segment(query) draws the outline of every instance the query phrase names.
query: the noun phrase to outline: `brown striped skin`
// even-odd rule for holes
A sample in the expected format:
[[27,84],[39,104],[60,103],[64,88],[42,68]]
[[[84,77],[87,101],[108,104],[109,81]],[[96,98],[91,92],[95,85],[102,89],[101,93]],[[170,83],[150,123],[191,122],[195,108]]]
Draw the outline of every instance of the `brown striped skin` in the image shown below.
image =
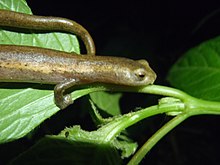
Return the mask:
[[91,55],[95,55],[96,53],[94,42],[88,31],[86,29],[76,22],[68,19],[57,17],[39,16],[26,14],[0,9],[0,26],[11,27],[26,29],[49,31],[62,31],[71,33],[81,38],[86,47],[87,51],[87,54]]
[[75,85],[80,84],[92,83],[94,82],[107,83],[119,85],[136,86],[141,86],[151,84],[155,81],[156,75],[145,60],[137,60],[137,61],[125,58],[104,56],[99,56],[79,55],[72,53],[68,53],[54,50],[35,47],[8,45],[0,45],[0,82],[26,82],[48,84],[56,84],[55,91],[55,101],[58,107],[62,109],[72,103],[71,99],[69,95],[63,95],[65,90]]

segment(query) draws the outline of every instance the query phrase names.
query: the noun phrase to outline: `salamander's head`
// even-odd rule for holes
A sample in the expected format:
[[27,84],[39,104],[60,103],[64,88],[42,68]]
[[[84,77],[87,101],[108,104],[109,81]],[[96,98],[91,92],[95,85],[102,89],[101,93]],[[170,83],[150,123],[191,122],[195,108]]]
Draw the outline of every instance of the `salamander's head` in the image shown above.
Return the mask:
[[[126,83],[123,85],[138,86],[153,84],[156,78],[156,74],[155,73],[150,67],[147,61],[145,60],[139,60],[135,61],[131,60],[134,62],[131,62],[129,66],[125,67],[124,65],[124,70],[120,70],[122,71],[118,73],[119,75],[117,76],[121,77],[121,81],[122,85],[124,81]],[[121,76],[120,75],[121,73]]]
[[156,78],[156,74],[155,73],[150,67],[147,61],[145,60],[134,60],[124,59],[124,61],[119,65],[122,67],[116,67],[117,71],[115,71],[117,78],[118,84],[132,86],[142,86],[146,85],[153,84]]
[[[101,56],[94,56],[88,59],[88,57],[84,56],[83,61],[75,68],[78,68],[80,74],[78,75],[82,75],[81,79],[84,79],[86,83],[87,82],[99,82],[113,84],[129,86],[144,86],[146,85],[153,84],[156,78],[156,74],[155,73],[150,67],[147,61],[145,60],[134,60],[126,58],[117,57]],[[78,67],[82,65],[82,68]]]

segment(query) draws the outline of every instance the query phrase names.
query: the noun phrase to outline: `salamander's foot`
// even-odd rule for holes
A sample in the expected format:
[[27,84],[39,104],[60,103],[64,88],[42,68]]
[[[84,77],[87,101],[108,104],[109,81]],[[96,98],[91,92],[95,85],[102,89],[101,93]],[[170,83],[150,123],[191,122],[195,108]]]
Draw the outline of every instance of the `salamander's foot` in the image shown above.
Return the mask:
[[55,95],[55,103],[60,109],[64,109],[68,106],[73,103],[73,101],[70,95],[71,94],[67,94],[63,96],[58,96],[57,98]]
[[67,80],[56,85],[54,89],[54,97],[55,103],[60,109],[64,109],[68,106],[73,103],[73,101],[70,94],[64,94],[66,90],[67,89],[68,89],[73,86],[79,81],[75,79],[69,79],[71,80]]

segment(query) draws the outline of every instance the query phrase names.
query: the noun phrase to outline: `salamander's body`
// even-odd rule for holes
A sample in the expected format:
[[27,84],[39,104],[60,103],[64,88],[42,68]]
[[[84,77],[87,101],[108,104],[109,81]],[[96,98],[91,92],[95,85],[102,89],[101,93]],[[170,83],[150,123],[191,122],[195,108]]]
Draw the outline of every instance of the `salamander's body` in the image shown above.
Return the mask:
[[99,82],[133,86],[144,85],[150,84],[154,82],[155,78],[155,74],[148,64],[145,60],[141,60],[135,61],[130,59],[117,57],[101,56],[94,56],[80,55],[47,49],[40,48],[34,47],[20,46],[6,45],[0,45],[0,81],[13,82],[27,82],[49,84],[57,84],[70,79],[79,79],[83,83]]
[[0,10],[0,26],[12,27],[28,29],[43,30],[60,30],[78,34],[80,36],[86,46],[88,55],[84,56],[78,55],[74,53],[69,53],[35,47],[22,46],[4,45],[0,45],[0,82],[26,82],[48,84],[55,84],[54,95],[56,105],[62,109],[63,109],[73,102],[69,94],[64,94],[65,90],[75,85],[97,82],[114,84],[118,85],[137,86],[152,84],[156,78],[156,75],[145,60],[139,60],[135,61],[130,59],[125,58],[101,56],[95,56],[95,47],[92,39],[88,32],[80,25],[70,20],[54,17],[49,17],[35,16],[2,10]]
[[0,45],[0,82],[27,82],[47,84],[57,84],[55,88],[55,101],[58,106],[63,109],[71,103],[70,95],[63,96],[64,91],[72,86],[79,84],[98,82],[132,86],[138,86],[152,84],[157,76],[145,60],[140,60],[136,61],[125,58],[101,56],[78,55],[59,51],[34,47],[7,45]]

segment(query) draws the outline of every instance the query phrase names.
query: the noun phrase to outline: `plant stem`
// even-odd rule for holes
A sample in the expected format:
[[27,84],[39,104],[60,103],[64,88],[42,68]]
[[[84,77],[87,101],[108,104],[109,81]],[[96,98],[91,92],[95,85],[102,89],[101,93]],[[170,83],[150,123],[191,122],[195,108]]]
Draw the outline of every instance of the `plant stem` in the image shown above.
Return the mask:
[[157,85],[150,85],[152,86],[147,86],[143,88],[140,89],[139,92],[154,94],[166,96],[168,96],[180,99],[182,101],[183,101],[186,107],[185,112],[186,110],[189,116],[196,115],[208,114],[219,115],[220,113],[220,102],[210,101],[199,99],[191,96],[180,90],[169,87]]
[[[174,88],[158,85],[149,85],[141,87],[137,87],[123,86],[107,84],[101,84],[97,83],[95,84],[91,84],[86,86],[86,88],[92,88],[96,90],[94,91],[109,91],[126,92],[144,93],[146,93],[160,95],[173,97],[177,98],[181,100],[185,100],[185,98],[190,97],[192,97],[191,96],[180,90]],[[84,87],[85,89],[85,86]]]
[[210,114],[220,114],[220,102],[211,101],[203,100],[193,97],[182,91],[174,88],[158,85],[150,85],[143,87],[136,87],[118,86],[106,84],[93,84],[86,87],[90,88],[90,92],[103,91],[111,91],[126,92],[145,93],[159,95],[171,97],[180,99],[183,103],[184,102],[187,108],[188,109],[185,109],[190,111],[187,113],[191,113],[191,115]]
[[179,103],[170,103],[162,106],[158,105],[153,106],[134,112],[129,113],[115,119],[111,122],[107,124],[99,130],[103,129],[102,130],[102,131],[107,130],[104,132],[108,132],[103,139],[105,139],[105,142],[108,142],[114,140],[117,135],[123,130],[148,117],[164,113],[176,111],[174,112],[182,112],[184,108],[184,104],[181,102],[177,102]]
[[184,121],[184,120],[188,118],[188,115],[186,114],[181,114],[175,117],[171,120],[168,122],[162,127],[150,138],[148,140],[136,153],[132,158],[127,165],[136,165],[140,163],[141,161],[150,150],[155,146],[158,141],[162,139],[165,135],[178,125]]

